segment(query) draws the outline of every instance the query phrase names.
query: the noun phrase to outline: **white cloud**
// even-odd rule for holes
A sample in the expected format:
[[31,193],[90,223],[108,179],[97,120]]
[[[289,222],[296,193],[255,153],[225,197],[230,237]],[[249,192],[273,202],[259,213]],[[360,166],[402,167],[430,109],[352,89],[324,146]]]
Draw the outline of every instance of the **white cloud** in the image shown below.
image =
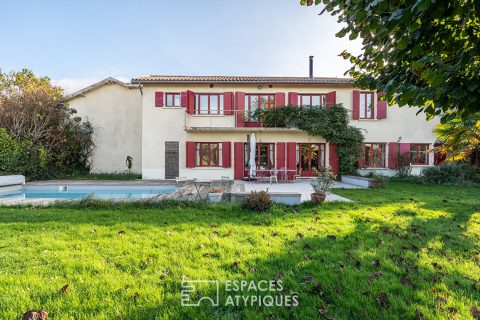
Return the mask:
[[[100,78],[93,77],[91,78],[70,78],[52,79],[52,83],[63,88],[66,94],[70,94],[77,91],[89,86],[104,79],[106,77]],[[125,82],[130,82],[130,79],[126,77],[113,77],[119,80]]]

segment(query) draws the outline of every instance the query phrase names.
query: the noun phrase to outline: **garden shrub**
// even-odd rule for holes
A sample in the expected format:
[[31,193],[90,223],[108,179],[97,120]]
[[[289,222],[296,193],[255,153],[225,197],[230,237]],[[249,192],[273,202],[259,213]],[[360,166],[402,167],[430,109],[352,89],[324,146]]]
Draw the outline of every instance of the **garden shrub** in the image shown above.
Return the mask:
[[263,212],[271,208],[273,204],[273,203],[269,194],[265,191],[253,191],[248,195],[246,196],[243,202],[243,207],[253,211]]
[[5,174],[14,173],[15,169],[14,169],[19,157],[19,147],[15,140],[12,138],[4,128],[0,128],[0,173]]
[[480,184],[480,168],[470,165],[466,163],[447,163],[439,166],[423,168],[422,173],[422,178],[425,183],[440,184],[451,184],[455,185],[472,184]]

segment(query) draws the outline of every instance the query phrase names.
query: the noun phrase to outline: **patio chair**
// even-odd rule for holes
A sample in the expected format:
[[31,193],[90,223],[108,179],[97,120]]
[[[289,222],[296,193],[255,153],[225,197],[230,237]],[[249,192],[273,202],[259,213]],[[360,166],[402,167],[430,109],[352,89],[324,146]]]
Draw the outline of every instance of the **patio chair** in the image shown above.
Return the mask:
[[272,184],[273,181],[278,184],[278,170],[276,169],[274,169],[270,171],[269,183]]

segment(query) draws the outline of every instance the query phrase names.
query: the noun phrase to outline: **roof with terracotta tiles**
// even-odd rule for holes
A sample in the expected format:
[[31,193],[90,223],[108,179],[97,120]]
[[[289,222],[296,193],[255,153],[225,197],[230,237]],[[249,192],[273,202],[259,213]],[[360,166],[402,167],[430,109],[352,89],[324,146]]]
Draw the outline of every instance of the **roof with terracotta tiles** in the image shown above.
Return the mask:
[[281,84],[326,84],[349,85],[353,84],[354,80],[350,78],[324,77],[287,77],[281,76],[277,77],[271,76],[191,76],[169,75],[152,75],[148,76],[144,76],[131,79],[132,84],[163,83],[228,83],[263,84],[268,84],[272,83]]

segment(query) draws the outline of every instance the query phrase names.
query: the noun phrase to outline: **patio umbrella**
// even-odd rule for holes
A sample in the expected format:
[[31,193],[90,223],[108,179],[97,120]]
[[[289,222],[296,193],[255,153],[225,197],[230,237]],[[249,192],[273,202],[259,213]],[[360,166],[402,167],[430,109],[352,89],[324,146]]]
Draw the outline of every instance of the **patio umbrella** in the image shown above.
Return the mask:
[[255,156],[256,152],[256,140],[255,135],[253,132],[250,138],[250,146],[249,165],[250,163],[249,174],[251,176],[255,176],[256,166]]

